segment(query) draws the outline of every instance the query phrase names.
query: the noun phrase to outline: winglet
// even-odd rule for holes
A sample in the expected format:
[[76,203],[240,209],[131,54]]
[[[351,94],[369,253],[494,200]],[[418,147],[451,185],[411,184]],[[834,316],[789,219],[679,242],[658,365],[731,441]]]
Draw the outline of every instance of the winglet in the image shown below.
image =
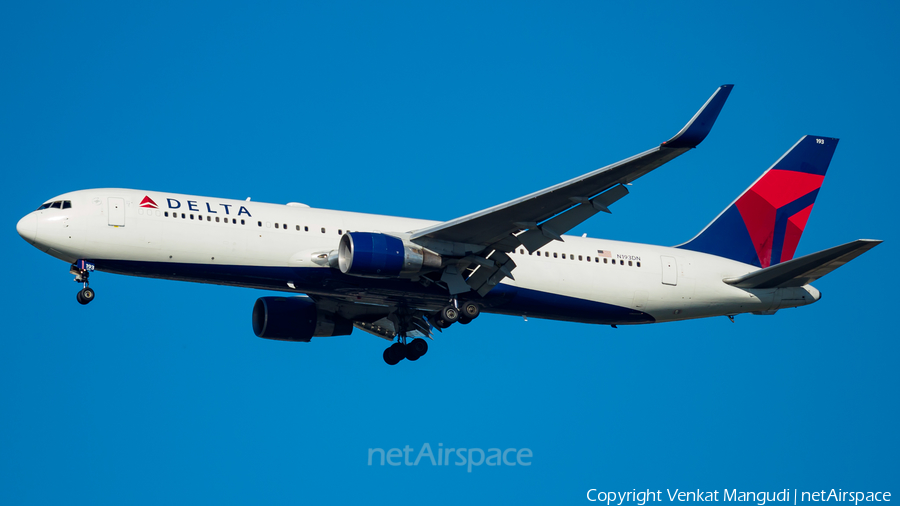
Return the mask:
[[697,113],[693,117],[676,135],[667,141],[662,143],[660,147],[673,148],[693,148],[700,144],[708,135],[733,87],[733,85],[729,84],[720,86]]

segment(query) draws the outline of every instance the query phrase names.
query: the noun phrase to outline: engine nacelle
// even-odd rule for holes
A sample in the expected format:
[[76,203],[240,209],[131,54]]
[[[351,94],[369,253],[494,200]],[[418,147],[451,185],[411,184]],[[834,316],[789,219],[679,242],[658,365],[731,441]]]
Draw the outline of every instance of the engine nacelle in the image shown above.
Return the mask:
[[313,301],[306,297],[262,297],[257,300],[254,306],[252,314],[252,323],[254,332],[258,337],[276,340],[300,342],[309,342],[312,337],[324,337],[350,335],[353,328],[352,322],[346,319],[336,315],[319,311]]
[[387,234],[364,232],[348,232],[341,237],[338,253],[338,267],[342,273],[355,276],[382,278],[392,278],[407,274],[414,274],[426,269],[439,269],[441,265],[441,256],[416,245],[406,243],[401,239]]

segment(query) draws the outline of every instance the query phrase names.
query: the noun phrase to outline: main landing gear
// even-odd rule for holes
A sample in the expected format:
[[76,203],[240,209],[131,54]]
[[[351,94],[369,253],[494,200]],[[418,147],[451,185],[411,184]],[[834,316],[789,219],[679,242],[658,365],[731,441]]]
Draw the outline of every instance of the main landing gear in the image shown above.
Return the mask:
[[[412,361],[418,360],[422,356],[426,354],[428,349],[428,344],[423,338],[416,338],[408,343],[398,342],[394,343],[383,352],[383,359],[389,365],[395,365],[405,358],[406,359]],[[404,342],[406,338],[402,338]]]
[[463,324],[469,323],[480,315],[480,308],[475,302],[464,302],[460,308],[456,303],[446,306],[431,319],[434,326],[443,329],[447,328],[451,325],[456,322]]
[[95,298],[95,294],[94,290],[90,288],[88,280],[90,271],[93,270],[93,265],[83,261],[79,261],[71,266],[70,272],[76,276],[74,281],[83,285],[82,289],[76,293],[76,299],[80,304],[85,305],[91,302]]

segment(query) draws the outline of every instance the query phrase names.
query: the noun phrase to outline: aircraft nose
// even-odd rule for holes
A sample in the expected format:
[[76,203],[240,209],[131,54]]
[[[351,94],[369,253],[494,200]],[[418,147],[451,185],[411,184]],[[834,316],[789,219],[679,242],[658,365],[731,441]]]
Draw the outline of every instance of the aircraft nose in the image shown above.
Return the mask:
[[30,244],[34,244],[35,238],[37,231],[37,217],[33,212],[18,220],[17,229],[18,234]]

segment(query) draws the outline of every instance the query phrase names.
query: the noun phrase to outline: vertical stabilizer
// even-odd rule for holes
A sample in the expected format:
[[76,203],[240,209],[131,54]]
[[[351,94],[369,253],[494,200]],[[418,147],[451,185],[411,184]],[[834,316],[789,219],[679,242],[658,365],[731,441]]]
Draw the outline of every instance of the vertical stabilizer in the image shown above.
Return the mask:
[[807,135],[802,138],[729,206],[694,238],[676,247],[720,256],[764,268],[792,259],[833,155],[838,142],[836,138],[820,137]]

